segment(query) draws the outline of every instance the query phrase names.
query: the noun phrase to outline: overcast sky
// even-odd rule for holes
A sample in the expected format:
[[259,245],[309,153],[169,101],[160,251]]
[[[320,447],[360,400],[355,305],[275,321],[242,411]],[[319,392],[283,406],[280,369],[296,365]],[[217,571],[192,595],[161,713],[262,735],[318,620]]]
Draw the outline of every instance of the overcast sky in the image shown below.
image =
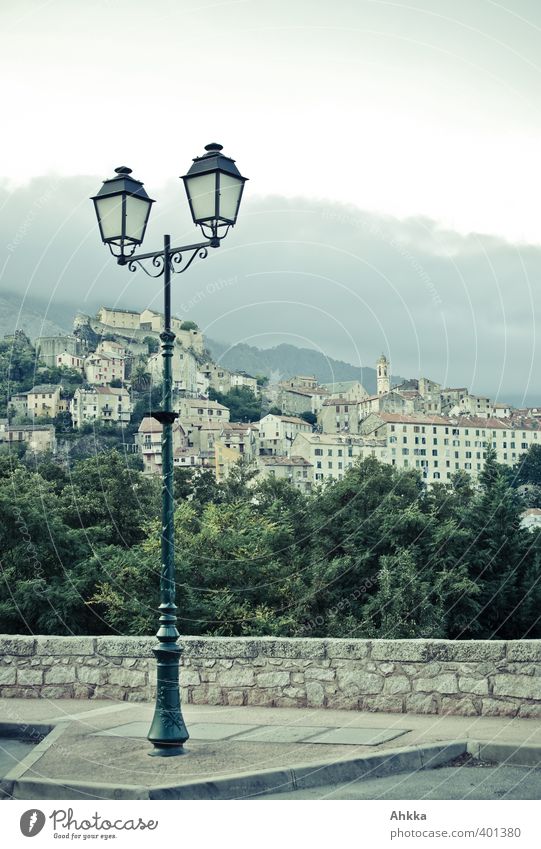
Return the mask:
[[286,341],[318,347],[333,356],[368,364],[383,350],[391,356],[395,373],[421,375],[506,397],[541,402],[541,381],[535,368],[541,261],[541,4],[524,0],[425,0],[385,2],[381,0],[237,0],[233,2],[190,0],[2,0],[0,7],[0,72],[4,83],[0,202],[1,289],[94,306],[102,300],[144,304],[160,293],[155,283],[113,266],[100,242],[88,197],[118,164],[128,164],[156,199],[145,248],[155,247],[165,227],[179,239],[194,240],[178,178],[208,141],[220,141],[250,181],[236,231],[213,256],[176,282],[175,309],[188,312],[216,338],[262,345]]

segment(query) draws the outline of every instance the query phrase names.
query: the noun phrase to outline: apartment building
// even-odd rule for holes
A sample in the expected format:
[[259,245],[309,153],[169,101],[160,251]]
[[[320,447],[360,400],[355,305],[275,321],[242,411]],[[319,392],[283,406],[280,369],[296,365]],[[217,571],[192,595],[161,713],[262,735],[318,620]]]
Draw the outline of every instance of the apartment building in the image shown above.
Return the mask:
[[384,440],[387,447],[386,461],[400,468],[414,468],[420,471],[427,482],[439,480],[447,482],[456,471],[464,471],[475,477],[480,473],[484,466],[488,445],[495,449],[498,462],[511,466],[534,444],[541,444],[541,425],[533,420],[522,419],[516,420],[507,419],[474,417],[453,418],[444,416],[405,416],[386,413],[370,415],[361,425],[362,435]]
[[311,433],[313,427],[303,419],[290,416],[269,414],[261,419],[259,423],[259,455],[289,456],[291,452],[291,446],[295,437],[299,433]]
[[[152,417],[148,416],[142,419],[135,437],[135,443],[144,463],[144,472],[149,474],[161,472],[162,464],[162,424]],[[173,453],[175,458],[175,452],[183,450],[187,445],[187,436],[178,420],[173,423],[172,433],[173,439]]]
[[85,358],[84,367],[84,371],[87,382],[93,385],[108,385],[114,380],[119,380],[123,382],[125,378],[125,360],[123,355],[111,353],[102,353],[94,352]]
[[22,444],[26,445],[28,451],[36,454],[50,451],[54,453],[56,449],[56,444],[55,429],[53,425],[31,425],[7,426],[4,422],[0,427],[0,445],[12,446]]
[[306,388],[297,386],[293,387],[289,386],[281,386],[278,396],[278,405],[284,414],[297,415],[307,412],[317,415],[321,409],[325,401],[329,396],[327,390],[318,387]]
[[247,387],[254,395],[258,396],[258,388],[257,379],[253,377],[245,372],[238,372],[236,373],[231,373],[230,378],[231,388],[238,387]]
[[34,417],[45,417],[54,418],[59,411],[61,386],[52,384],[43,384],[32,387],[26,394],[26,399],[27,415]]
[[328,480],[342,480],[346,472],[358,461],[370,456],[376,457],[380,462],[387,462],[387,447],[384,439],[366,438],[359,436],[322,433],[298,433],[295,438],[291,447],[291,456],[301,457],[310,463],[313,468],[313,479],[315,484]]
[[326,391],[331,398],[352,402],[359,401],[369,396],[369,394],[361,383],[357,380],[351,380],[347,381],[335,381],[331,383],[327,383],[321,384],[321,388]]
[[132,406],[129,394],[127,389],[96,385],[91,388],[77,387],[70,405],[70,410],[74,426],[78,427],[88,422],[94,422],[120,424],[129,422]]
[[357,433],[359,425],[359,401],[346,398],[333,397],[324,401],[321,409],[318,414],[318,424],[324,433]]
[[288,457],[270,456],[261,456],[257,458],[257,464],[260,476],[264,478],[272,478],[286,480],[297,488],[303,492],[309,492],[312,487],[313,481],[313,467],[311,463],[303,457],[295,456]]
[[58,367],[70,368],[82,372],[84,368],[84,357],[73,354],[66,351],[64,351],[57,355],[55,365]]
[[[192,353],[179,346],[174,347],[172,361],[173,390],[191,397],[196,397],[208,393],[208,380],[200,370],[196,359]],[[148,370],[154,383],[159,384],[163,379],[163,357],[159,351],[148,358]]]
[[182,398],[179,402],[179,411],[181,419],[187,422],[200,424],[207,423],[216,423],[220,426],[229,421],[230,416],[230,412],[228,408],[217,401],[201,398],[196,399],[188,398]]

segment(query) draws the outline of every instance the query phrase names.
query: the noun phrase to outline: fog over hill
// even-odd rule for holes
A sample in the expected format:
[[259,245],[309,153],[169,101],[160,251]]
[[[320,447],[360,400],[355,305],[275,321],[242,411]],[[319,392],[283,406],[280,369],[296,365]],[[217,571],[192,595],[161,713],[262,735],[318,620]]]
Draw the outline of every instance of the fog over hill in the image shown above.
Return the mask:
[[[208,338],[206,343],[215,361],[232,370],[244,370],[253,375],[264,375],[274,381],[297,375],[314,375],[320,383],[330,383],[345,380],[359,380],[370,394],[376,392],[376,369],[369,367],[356,367],[349,363],[326,356],[319,351],[283,343],[271,348],[262,349],[242,343],[231,346]],[[403,378],[393,375],[392,384],[402,382]]]

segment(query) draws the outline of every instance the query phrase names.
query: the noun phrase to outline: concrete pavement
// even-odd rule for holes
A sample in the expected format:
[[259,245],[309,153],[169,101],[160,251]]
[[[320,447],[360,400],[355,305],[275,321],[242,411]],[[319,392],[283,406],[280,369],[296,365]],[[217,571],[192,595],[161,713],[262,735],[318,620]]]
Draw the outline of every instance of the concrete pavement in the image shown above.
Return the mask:
[[[387,772],[414,771],[448,761],[479,741],[494,752],[496,743],[501,746],[498,761],[510,757],[516,763],[523,763],[527,751],[537,764],[541,745],[541,724],[535,720],[505,718],[404,715],[329,710],[185,705],[184,714],[189,730],[193,731],[184,756],[175,758],[148,758],[150,747],[144,736],[153,714],[153,705],[146,703],[33,699],[0,701],[0,723],[24,723],[30,729],[40,724],[55,728],[19,765],[13,760],[13,768],[4,775],[4,793],[31,798],[76,798],[109,798],[121,795],[132,798],[167,797],[186,798],[242,798],[262,792],[286,790],[300,782],[316,784],[334,783]],[[443,745],[454,740],[455,748]]]

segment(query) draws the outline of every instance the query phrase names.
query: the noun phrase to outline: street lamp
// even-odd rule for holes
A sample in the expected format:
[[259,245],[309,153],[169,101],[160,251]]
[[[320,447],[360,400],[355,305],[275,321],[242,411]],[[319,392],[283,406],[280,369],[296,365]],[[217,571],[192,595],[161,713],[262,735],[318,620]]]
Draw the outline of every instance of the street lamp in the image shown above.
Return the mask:
[[131,169],[124,166],[115,169],[116,176],[106,181],[93,199],[102,241],[109,246],[119,265],[128,265],[130,272],[140,268],[150,277],[164,277],[164,328],[161,334],[163,365],[163,409],[150,414],[162,424],[162,519],[159,624],[157,635],[158,644],[153,650],[157,663],[157,687],[155,711],[148,738],[155,748],[149,754],[165,756],[183,754],[183,746],[189,736],[181,711],[179,680],[179,664],[181,648],[178,644],[179,633],[176,625],[174,541],[173,460],[172,425],[178,414],[172,410],[172,363],[175,335],[171,328],[171,274],[185,272],[196,258],[207,258],[209,246],[216,249],[236,221],[246,178],[242,177],[233,160],[223,155],[221,144],[208,144],[204,155],[197,157],[183,179],[193,220],[208,241],[172,248],[170,235],[164,235],[163,250],[137,255],[133,253],[143,240],[153,201],[146,192],[142,183],[131,176]]

